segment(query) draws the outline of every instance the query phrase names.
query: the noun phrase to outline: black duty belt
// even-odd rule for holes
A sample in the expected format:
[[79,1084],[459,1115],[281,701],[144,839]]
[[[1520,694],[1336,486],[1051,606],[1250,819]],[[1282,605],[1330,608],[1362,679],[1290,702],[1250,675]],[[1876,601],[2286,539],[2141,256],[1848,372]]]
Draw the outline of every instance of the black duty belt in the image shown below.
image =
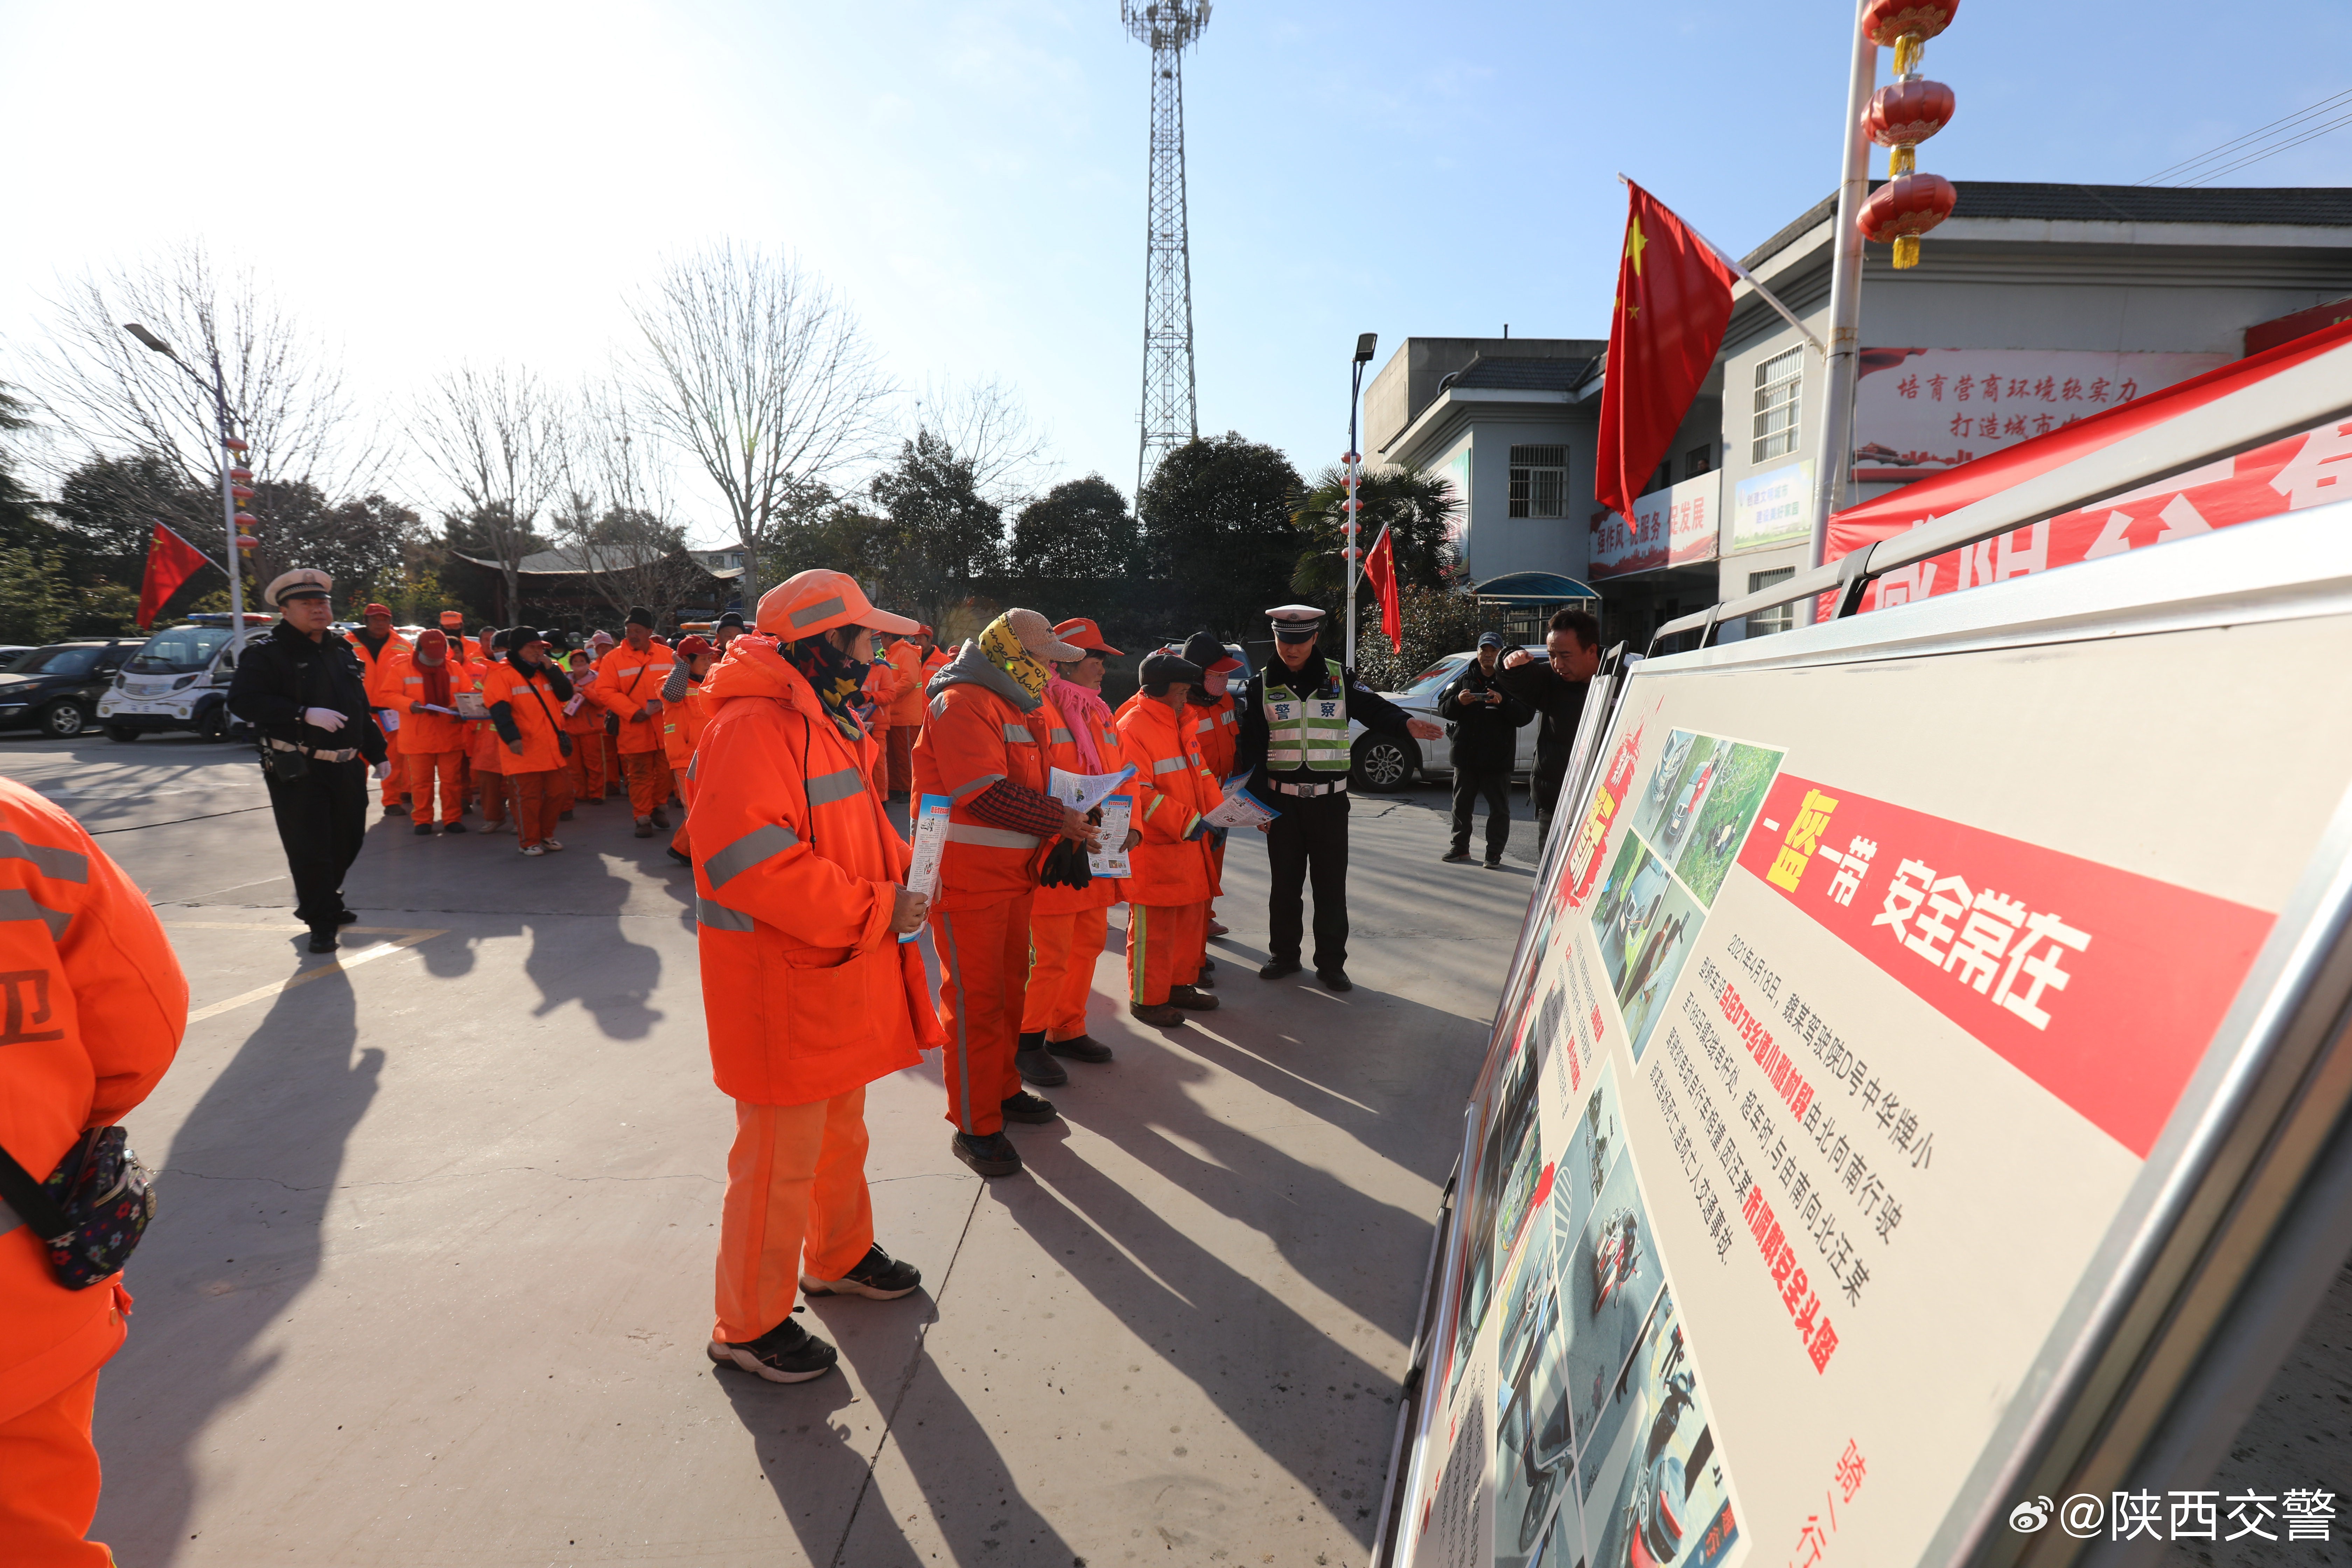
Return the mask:
[[1341,778],[1324,784],[1293,784],[1271,780],[1273,789],[1281,794],[1301,797],[1313,797],[1345,792],[1348,787],[1347,779]]

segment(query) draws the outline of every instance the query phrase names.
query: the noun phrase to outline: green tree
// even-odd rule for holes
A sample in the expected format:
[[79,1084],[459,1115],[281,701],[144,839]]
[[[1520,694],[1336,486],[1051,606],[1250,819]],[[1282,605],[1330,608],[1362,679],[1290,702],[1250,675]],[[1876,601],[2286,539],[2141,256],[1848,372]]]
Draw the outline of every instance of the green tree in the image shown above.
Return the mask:
[[51,528],[37,508],[37,499],[16,477],[13,440],[33,424],[26,405],[6,384],[0,384],[0,547],[19,549],[47,546],[51,541]]
[[52,510],[58,521],[58,563],[72,582],[85,584],[96,579],[136,584],[142,578],[154,523],[161,521],[187,536],[200,550],[218,560],[224,524],[217,497],[187,488],[176,466],[153,452],[123,457],[93,457],[66,475]]
[[1360,679],[1378,690],[1397,690],[1421,675],[1444,655],[1474,649],[1478,634],[1495,626],[1495,613],[1481,609],[1473,595],[1462,586],[1437,587],[1407,584],[1399,586],[1402,647],[1393,650],[1382,628],[1378,601],[1360,593],[1356,668]]
[[0,643],[41,644],[62,639],[77,605],[77,599],[53,559],[23,546],[0,547]]
[[[1462,506],[1449,480],[1410,466],[1368,474],[1358,488],[1362,506],[1361,544],[1368,550],[1386,527],[1391,533],[1400,585],[1444,588],[1458,580],[1462,568],[1453,534]],[[1344,490],[1342,471],[1335,465],[1321,471],[1292,516],[1304,547],[1297,559],[1291,579],[1293,589],[1334,610],[1343,605],[1346,586],[1341,556]]]
[[1280,451],[1230,431],[1225,436],[1194,440],[1165,455],[1142,490],[1138,506],[1146,573],[1167,584],[1166,624],[1170,631],[1203,626],[1227,638],[1256,626],[1261,610],[1291,595],[1289,583],[1299,546],[1290,517],[1303,485],[1296,469]]
[[1013,521],[1008,567],[1013,577],[1050,582],[1100,580],[1127,576],[1136,571],[1140,540],[1138,527],[1119,489],[1097,473],[1055,485],[1045,496],[1024,506]]
[[867,493],[887,519],[888,586],[901,603],[914,604],[924,620],[938,625],[947,606],[971,595],[974,580],[1002,570],[1003,549],[1002,509],[981,496],[971,465],[944,439],[925,429],[903,443],[897,463],[870,480]]

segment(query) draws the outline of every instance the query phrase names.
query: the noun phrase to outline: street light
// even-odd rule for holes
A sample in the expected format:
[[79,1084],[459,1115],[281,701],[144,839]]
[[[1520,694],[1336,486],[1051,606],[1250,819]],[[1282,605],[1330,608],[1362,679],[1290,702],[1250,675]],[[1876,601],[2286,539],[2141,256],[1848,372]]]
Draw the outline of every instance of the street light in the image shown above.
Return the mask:
[[1364,367],[1375,357],[1377,332],[1360,333],[1351,363],[1351,389],[1349,443],[1343,467],[1343,555],[1346,572],[1345,620],[1343,637],[1343,664],[1352,670],[1356,633],[1356,595],[1360,555],[1358,527],[1360,512],[1358,490],[1363,467],[1358,444],[1358,414]]
[[182,359],[166,341],[140,323],[124,323],[124,330],[149,350],[163,355],[214,398],[221,448],[220,485],[228,549],[226,558],[230,587],[232,641],[242,632],[245,624],[242,586],[243,558],[239,549],[238,508],[231,470],[235,455],[243,446],[232,434],[222,368],[216,353],[213,357],[213,381],[207,387],[202,375]]

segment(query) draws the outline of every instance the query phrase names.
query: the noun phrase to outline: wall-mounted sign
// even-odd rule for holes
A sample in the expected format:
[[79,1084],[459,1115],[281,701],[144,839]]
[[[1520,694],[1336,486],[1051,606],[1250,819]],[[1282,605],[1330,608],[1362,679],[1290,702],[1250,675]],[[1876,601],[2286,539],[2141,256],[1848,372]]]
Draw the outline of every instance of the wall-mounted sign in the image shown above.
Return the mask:
[[1638,497],[1632,518],[1608,511],[1597,512],[1592,520],[1589,575],[1594,580],[1715,559],[1717,552],[1720,520],[1721,473],[1716,471]]
[[1736,486],[1732,510],[1730,550],[1735,552],[1807,538],[1810,533],[1814,464],[1810,458],[1749,476]]
[[1855,480],[1862,483],[1906,482],[1981,458],[2095,413],[2204,373],[2230,361],[2230,354],[2071,351],[1897,348],[1864,348],[1855,400]]

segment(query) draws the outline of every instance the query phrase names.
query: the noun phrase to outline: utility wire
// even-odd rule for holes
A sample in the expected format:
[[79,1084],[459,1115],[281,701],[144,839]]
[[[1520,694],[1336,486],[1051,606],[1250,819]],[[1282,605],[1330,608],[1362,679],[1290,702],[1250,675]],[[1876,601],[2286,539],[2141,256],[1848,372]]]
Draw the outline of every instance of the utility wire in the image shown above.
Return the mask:
[[2352,122],[2352,114],[2347,114],[2323,124],[2292,140],[2271,146],[2232,163],[2201,175],[2189,183],[2191,186],[2206,184],[2220,176],[2318,138]]
[[[2150,186],[2168,178],[2185,174],[2200,164],[2245,153],[2252,154],[2228,165],[2231,168],[2241,167],[2341,126],[2347,121],[2340,118],[2306,134],[2301,123],[2339,106],[2345,100],[2352,99],[2352,89],[2347,89],[2294,113],[2263,125],[2190,158],[2179,162],[2134,184]],[[2296,131],[2294,140],[2281,142],[2265,149],[2250,149],[2245,145],[2277,132]],[[2189,182],[2192,185],[2227,170],[2214,170]]]

